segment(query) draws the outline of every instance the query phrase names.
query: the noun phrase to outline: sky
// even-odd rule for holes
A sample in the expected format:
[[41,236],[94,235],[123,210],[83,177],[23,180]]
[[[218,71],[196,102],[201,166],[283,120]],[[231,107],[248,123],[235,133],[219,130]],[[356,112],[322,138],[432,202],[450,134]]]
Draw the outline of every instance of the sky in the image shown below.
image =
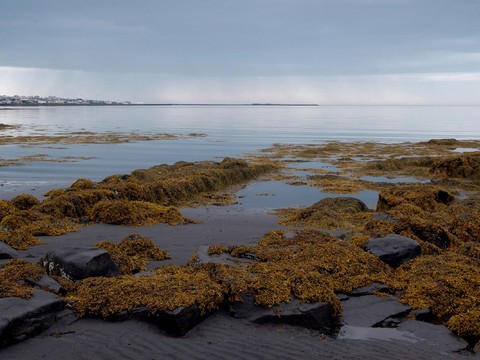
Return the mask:
[[0,95],[53,95],[65,97],[155,103],[282,103],[427,105],[438,104],[480,105],[480,0],[0,0]]

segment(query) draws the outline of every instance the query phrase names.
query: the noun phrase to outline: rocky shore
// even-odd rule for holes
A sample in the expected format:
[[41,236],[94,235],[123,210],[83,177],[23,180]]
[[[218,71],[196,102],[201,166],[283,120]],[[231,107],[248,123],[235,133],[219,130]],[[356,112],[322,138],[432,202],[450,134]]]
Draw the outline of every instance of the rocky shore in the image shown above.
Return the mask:
[[[455,358],[476,357],[480,335],[479,206],[477,194],[480,176],[479,153],[451,154],[452,147],[480,146],[446,140],[401,147],[363,144],[310,146],[274,148],[248,162],[230,158],[218,163],[180,163],[113,176],[97,183],[82,178],[66,189],[51,190],[43,201],[26,194],[0,201],[0,275],[3,281],[0,290],[0,357],[30,359],[46,356],[145,358],[312,358],[377,358],[388,352],[391,358]],[[298,182],[320,187],[338,187],[338,194],[301,208],[284,209],[273,214],[227,205],[235,200],[232,187],[261,176],[279,180],[298,186]],[[310,174],[301,180],[289,165],[294,158],[306,163],[327,162],[337,171],[308,170]],[[370,181],[361,177],[387,175],[429,177],[429,183]],[[370,209],[354,195],[361,189],[378,189],[380,198],[375,209]]]

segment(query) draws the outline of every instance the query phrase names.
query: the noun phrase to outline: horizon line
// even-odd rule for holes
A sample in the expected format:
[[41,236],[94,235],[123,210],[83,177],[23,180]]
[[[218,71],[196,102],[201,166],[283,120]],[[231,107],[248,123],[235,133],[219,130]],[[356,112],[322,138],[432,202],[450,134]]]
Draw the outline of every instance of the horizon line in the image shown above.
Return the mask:
[[336,103],[332,104],[310,103],[183,103],[179,102],[169,103],[147,103],[131,102],[127,104],[118,103],[116,104],[0,104],[0,107],[53,107],[64,106],[68,107],[75,106],[121,106],[125,107],[132,106],[270,106],[275,107],[273,106],[310,107],[343,106],[423,106],[480,106],[480,104],[455,104],[457,103],[441,104],[430,103],[422,104],[395,104],[389,103],[381,104],[383,103],[373,104],[352,104]]

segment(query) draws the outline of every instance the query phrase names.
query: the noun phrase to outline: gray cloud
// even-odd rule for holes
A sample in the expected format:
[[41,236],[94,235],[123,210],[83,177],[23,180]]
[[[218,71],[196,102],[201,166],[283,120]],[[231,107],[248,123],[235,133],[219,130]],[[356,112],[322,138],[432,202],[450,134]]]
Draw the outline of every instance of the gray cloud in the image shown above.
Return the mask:
[[[152,89],[163,88],[177,94],[178,101],[182,101],[181,89],[187,94],[215,83],[221,95],[227,88],[241,98],[239,89],[260,95],[273,90],[261,84],[291,83],[288,79],[306,79],[301,83],[315,83],[313,79],[333,77],[331,83],[338,83],[339,77],[350,77],[346,83],[354,90],[360,76],[369,76],[370,82],[362,82],[373,90],[379,88],[373,79],[378,75],[422,73],[480,73],[478,54],[480,39],[480,2],[473,0],[205,0],[115,0],[16,0],[3,3],[0,19],[0,74],[10,74],[8,82],[0,82],[0,93],[23,88],[48,88],[39,82],[48,68],[53,79],[45,83],[65,93],[76,81],[78,92],[85,93],[92,87],[102,91],[104,97],[141,98]],[[304,88],[299,93],[310,99],[310,94],[323,94]],[[273,89],[289,97],[292,90],[284,87]],[[117,88],[125,83],[135,84],[130,87],[120,94]],[[423,100],[420,86],[411,92]],[[164,91],[157,91],[158,97],[173,98]],[[29,68],[28,72],[16,71],[11,68]],[[398,89],[391,87],[391,94],[399,94]],[[22,81],[12,78],[14,72]]]

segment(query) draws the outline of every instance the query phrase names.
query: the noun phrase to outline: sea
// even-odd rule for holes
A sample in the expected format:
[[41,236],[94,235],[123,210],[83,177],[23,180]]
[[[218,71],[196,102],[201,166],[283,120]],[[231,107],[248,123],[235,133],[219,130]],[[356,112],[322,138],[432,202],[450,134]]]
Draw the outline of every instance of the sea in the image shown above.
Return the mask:
[[[334,106],[216,105],[164,106],[139,105],[135,106],[69,106],[0,108],[0,123],[21,126],[17,129],[1,131],[0,135],[41,135],[54,136],[77,132],[94,132],[135,133],[142,134],[165,133],[181,136],[172,140],[136,141],[120,144],[62,144],[27,146],[21,144],[11,145],[0,145],[0,159],[13,159],[26,156],[39,156],[53,161],[30,161],[21,166],[0,167],[0,198],[7,198],[18,192],[33,192],[44,189],[66,186],[81,177],[98,181],[110,175],[128,173],[135,169],[146,168],[159,164],[170,164],[180,161],[220,160],[226,157],[238,157],[267,148],[274,144],[317,144],[327,141],[373,141],[385,143],[414,142],[435,138],[480,139],[480,106]],[[59,159],[72,159],[66,162],[54,162]],[[182,136],[190,134],[200,134],[204,136]]]

